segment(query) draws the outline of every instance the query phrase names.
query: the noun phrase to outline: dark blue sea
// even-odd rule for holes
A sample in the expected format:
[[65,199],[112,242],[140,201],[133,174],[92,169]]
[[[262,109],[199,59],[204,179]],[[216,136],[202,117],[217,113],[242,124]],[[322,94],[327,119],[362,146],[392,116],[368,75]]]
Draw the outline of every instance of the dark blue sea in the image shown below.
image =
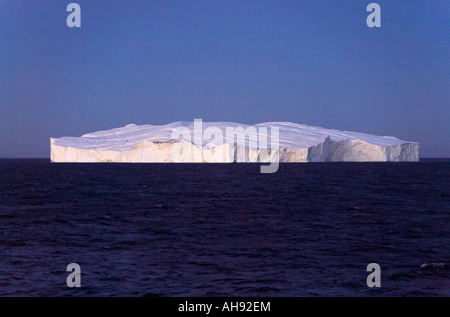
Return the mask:
[[[259,164],[53,164],[46,160],[0,160],[0,296],[450,296],[450,207],[449,190],[450,160],[426,160],[416,163],[328,163],[282,164],[276,174],[259,174]],[[78,263],[81,267],[81,288],[69,288],[66,284],[68,263]],[[368,263],[378,263],[381,268],[381,288],[369,288],[366,284]]]

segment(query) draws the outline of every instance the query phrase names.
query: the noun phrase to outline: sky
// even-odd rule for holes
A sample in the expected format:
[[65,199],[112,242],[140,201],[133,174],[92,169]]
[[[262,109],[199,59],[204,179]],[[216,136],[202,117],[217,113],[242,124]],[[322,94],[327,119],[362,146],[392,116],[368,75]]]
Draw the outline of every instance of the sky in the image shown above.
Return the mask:
[[221,0],[157,0],[78,0],[81,10],[81,28],[69,28],[66,23],[68,0],[0,0],[0,157],[49,157],[49,137],[80,136],[86,133],[123,126],[127,124],[165,124],[176,121],[191,121],[199,117],[205,121],[229,121],[249,124],[278,121],[287,121],[336,129],[397,137],[403,140],[420,142],[420,157],[450,157],[450,106],[449,102],[450,22],[450,0],[435,1],[401,0],[377,1],[381,8],[381,28],[369,28],[366,23],[368,0]]

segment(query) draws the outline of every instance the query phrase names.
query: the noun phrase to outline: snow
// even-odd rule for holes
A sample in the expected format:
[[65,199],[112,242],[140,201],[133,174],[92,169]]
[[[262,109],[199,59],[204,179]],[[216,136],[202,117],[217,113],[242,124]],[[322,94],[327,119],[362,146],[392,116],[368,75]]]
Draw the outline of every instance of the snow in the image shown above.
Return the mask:
[[[236,161],[269,162],[274,160],[274,155],[279,155],[280,162],[313,162],[336,161],[419,161],[419,143],[404,141],[391,136],[379,136],[355,132],[343,131],[287,122],[272,122],[257,124],[252,126],[230,122],[202,122],[202,131],[220,128],[224,137],[209,137],[194,135],[194,122],[179,121],[165,125],[143,125],[129,124],[124,127],[85,134],[80,137],[73,137],[51,138],[51,162],[231,162]],[[238,144],[227,141],[226,136],[226,128],[231,128],[243,127],[242,131],[236,133],[241,136],[245,136],[243,129],[253,128],[258,132],[262,132],[261,128],[267,127],[267,144],[270,151],[260,149],[246,138],[244,148]],[[178,127],[184,127],[191,131],[192,139],[172,138],[172,131]],[[271,144],[271,128],[279,128],[279,150]],[[187,146],[192,151],[190,156],[182,155],[175,159],[173,153],[183,146]]]

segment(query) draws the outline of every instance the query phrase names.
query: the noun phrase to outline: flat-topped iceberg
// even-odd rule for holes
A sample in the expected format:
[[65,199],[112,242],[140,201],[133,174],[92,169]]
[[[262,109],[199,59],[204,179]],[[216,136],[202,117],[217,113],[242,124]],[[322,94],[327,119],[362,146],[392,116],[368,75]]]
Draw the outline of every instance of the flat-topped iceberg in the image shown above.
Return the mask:
[[195,162],[272,162],[276,160],[280,162],[322,162],[355,161],[359,162],[370,161],[419,161],[419,143],[403,141],[391,136],[379,136],[355,132],[342,131],[287,122],[272,122],[250,125],[227,122],[196,122],[176,122],[165,125],[140,125],[130,124],[124,127],[91,133],[78,137],[51,138],[51,162],[128,162],[132,163]]

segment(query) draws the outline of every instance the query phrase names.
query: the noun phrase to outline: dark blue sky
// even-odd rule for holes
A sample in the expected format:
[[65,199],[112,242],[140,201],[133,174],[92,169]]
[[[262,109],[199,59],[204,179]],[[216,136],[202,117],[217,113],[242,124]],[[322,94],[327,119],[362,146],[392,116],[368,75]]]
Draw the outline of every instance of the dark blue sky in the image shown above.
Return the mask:
[[311,125],[383,135],[393,135],[404,140],[421,142],[421,157],[450,157],[449,101],[450,1],[378,1],[382,10],[382,28],[368,28],[366,24],[366,6],[372,1],[328,0],[289,1],[277,0],[234,1],[168,0],[117,1],[80,0],[82,27],[70,29],[66,25],[66,7],[71,1],[54,0],[36,1],[0,0],[0,157],[49,157],[49,137],[79,136],[85,133],[131,124],[163,124],[179,120],[232,121],[250,124],[269,121],[289,121]]

